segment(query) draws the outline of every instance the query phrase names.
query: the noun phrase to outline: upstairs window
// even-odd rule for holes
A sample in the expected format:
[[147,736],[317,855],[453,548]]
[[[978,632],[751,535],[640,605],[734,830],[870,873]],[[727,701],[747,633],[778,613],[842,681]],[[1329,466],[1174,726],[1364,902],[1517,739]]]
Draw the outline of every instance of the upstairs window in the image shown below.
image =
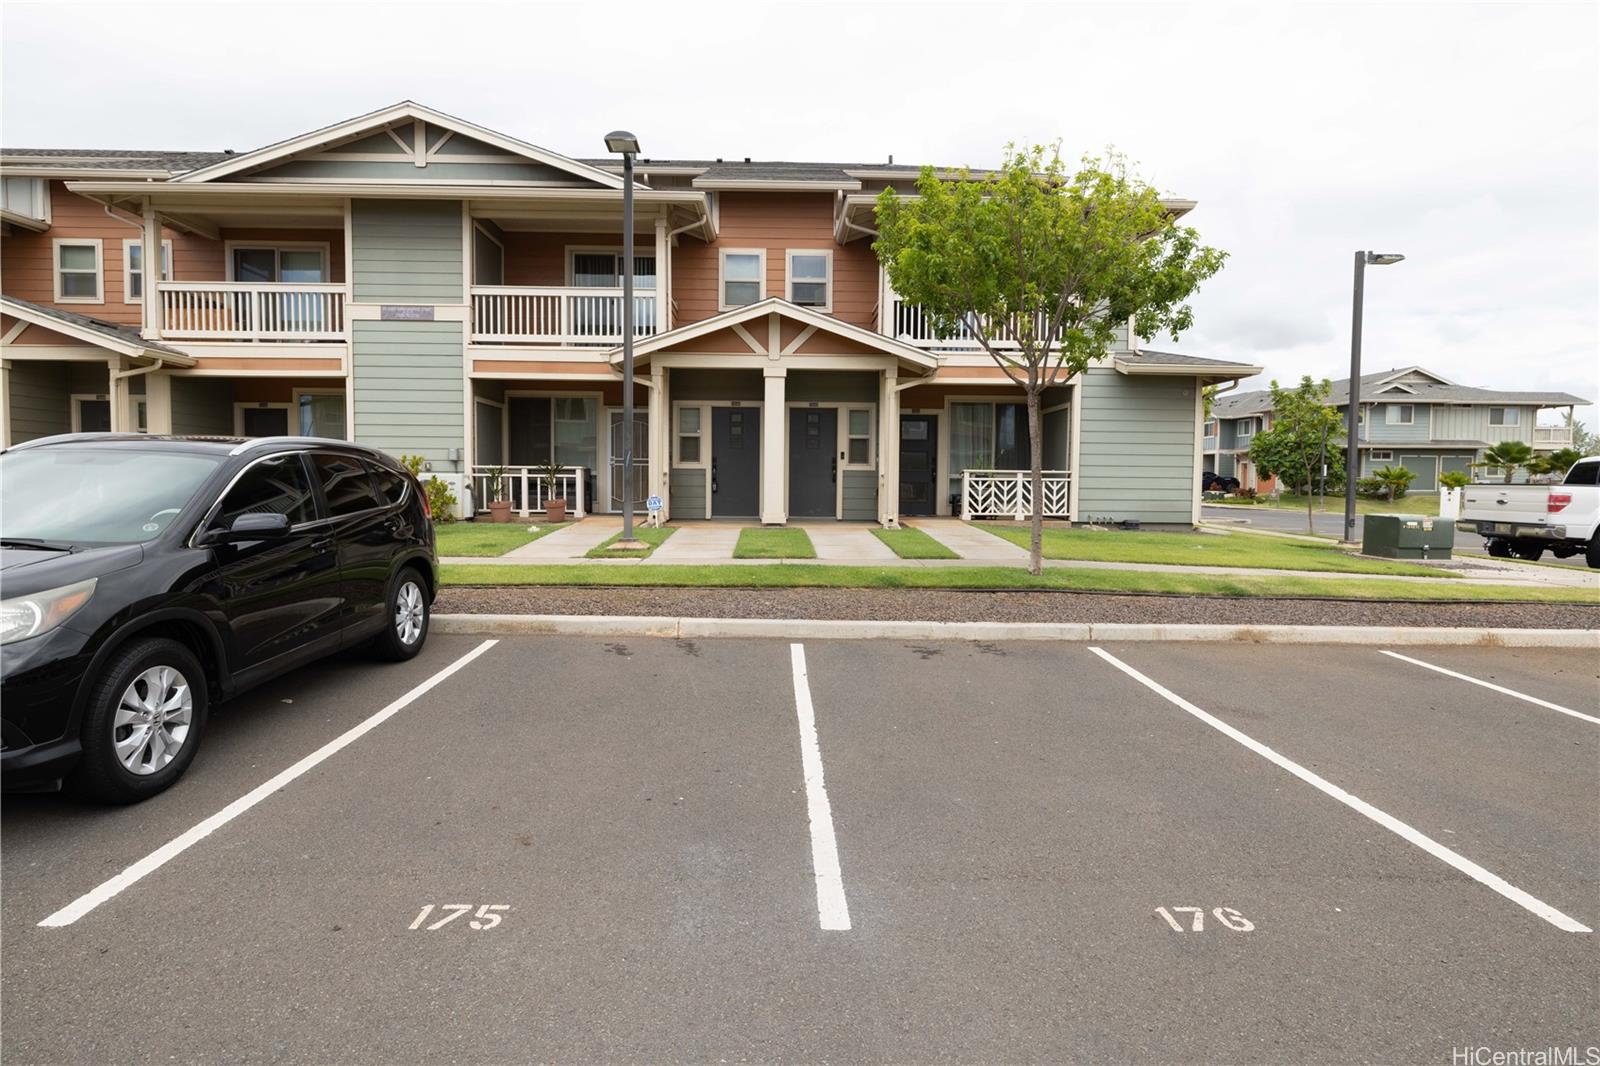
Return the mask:
[[[137,240],[124,240],[123,248],[124,303],[139,303],[143,294],[142,242]],[[172,241],[162,240],[162,257],[161,280],[166,281],[171,280]]]
[[1489,407],[1489,425],[1494,426],[1519,426],[1520,411],[1513,407]]
[[1236,426],[1236,437],[1241,438],[1245,438],[1252,437],[1256,431],[1256,418],[1239,419]]
[[102,268],[102,242],[98,239],[54,239],[53,244],[55,260],[55,301],[61,303],[103,303]]
[[1410,404],[1387,404],[1386,409],[1386,423],[1392,425],[1410,425],[1414,423],[1415,406]]
[[50,221],[48,192],[44,178],[6,177],[0,180],[0,204],[5,210],[24,217],[46,222]]
[[831,271],[832,251],[792,251],[787,252],[787,271],[788,299],[793,303],[826,311],[831,309]]
[[328,281],[327,254],[326,246],[292,246],[258,247],[230,246],[229,256],[230,280],[251,283],[322,283]]
[[764,297],[765,250],[749,250],[727,249],[721,252],[720,309],[725,310],[757,302]]
[[[570,273],[574,287],[621,288],[625,259],[619,250],[570,250]],[[656,286],[656,263],[654,254],[636,255],[634,257],[634,284],[637,289],[653,290]]]

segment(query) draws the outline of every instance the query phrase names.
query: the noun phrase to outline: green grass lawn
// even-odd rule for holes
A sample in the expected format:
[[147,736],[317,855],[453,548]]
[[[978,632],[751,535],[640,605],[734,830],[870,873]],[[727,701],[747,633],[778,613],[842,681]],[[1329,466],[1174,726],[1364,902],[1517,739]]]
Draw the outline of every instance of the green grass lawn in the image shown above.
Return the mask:
[[[1355,573],[1448,578],[1457,576],[1441,570],[1409,563],[1361,558],[1333,546],[1244,533],[1222,535],[1199,533],[1111,531],[1051,527],[1043,531],[1043,555],[1048,559],[1187,565],[1206,565],[1342,573]],[[1024,548],[1029,547],[1029,530],[1025,524],[978,522],[973,524]]]
[[1132,592],[1241,597],[1262,596],[1421,601],[1598,602],[1594,592],[1578,588],[1529,588],[1513,586],[1477,586],[1456,582],[1420,582],[1269,575],[1238,577],[1176,573],[1052,568],[1036,579],[1017,567],[951,567],[929,568],[804,565],[739,566],[735,565],[661,566],[617,568],[598,565],[492,565],[452,564],[442,567],[443,583],[449,586],[540,585],[769,588],[781,587],[993,589],[1056,589],[1109,593]]
[[636,538],[648,546],[644,549],[617,549],[609,547],[622,536],[621,531],[586,553],[587,558],[646,558],[675,531],[675,527],[662,527],[636,526],[634,532]]
[[959,554],[948,548],[920,529],[906,527],[900,529],[888,530],[875,528],[870,531],[901,558],[912,559],[960,559]]
[[[1438,495],[1433,492],[1412,493],[1393,502],[1382,500],[1357,498],[1357,514],[1410,514],[1438,516]],[[1259,497],[1255,506],[1268,506],[1278,509],[1306,512],[1306,498],[1302,496],[1282,495],[1275,500],[1269,497]],[[1344,514],[1344,501],[1342,496],[1328,495],[1326,499],[1326,506],[1319,513]],[[1229,505],[1236,501],[1206,501],[1206,505]]]
[[799,528],[746,528],[741,531],[733,555],[736,559],[805,559],[816,558],[815,550],[806,532]]
[[499,556],[513,549],[541,538],[561,526],[539,524],[536,532],[528,532],[531,522],[520,520],[505,524],[492,524],[484,521],[456,522],[434,525],[438,556],[475,556],[482,557]]

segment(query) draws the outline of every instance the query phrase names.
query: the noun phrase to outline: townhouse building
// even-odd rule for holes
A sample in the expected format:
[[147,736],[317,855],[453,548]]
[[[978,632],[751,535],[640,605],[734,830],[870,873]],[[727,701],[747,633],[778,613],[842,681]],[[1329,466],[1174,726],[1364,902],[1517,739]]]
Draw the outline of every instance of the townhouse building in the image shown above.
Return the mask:
[[[889,186],[912,191],[918,167],[720,160],[638,160],[635,184],[635,500],[622,500],[622,181],[620,160],[571,158],[409,101],[250,151],[197,152],[6,149],[0,155],[4,194],[0,227],[0,442],[78,430],[345,437],[422,459],[474,511],[496,485],[525,513],[541,506],[545,467],[558,465],[559,491],[578,514],[637,506],[656,495],[671,520],[737,517],[776,525],[800,517],[896,523],[901,515],[1022,514],[1029,449],[1021,393],[971,340],[936,338],[922,316],[893,293],[872,249],[877,193]],[[1259,373],[1243,364],[1144,350],[1125,329],[1104,359],[1045,398],[1046,513],[1060,519],[1185,524],[1198,520],[1202,387]]]
[[[1496,390],[1460,385],[1427,368],[1412,366],[1364,375],[1361,379],[1358,420],[1359,477],[1388,465],[1404,466],[1416,475],[1413,491],[1433,491],[1441,474],[1456,471],[1470,474],[1487,449],[1503,441],[1520,440],[1541,453],[1572,446],[1570,425],[1538,425],[1540,411],[1565,409],[1569,417],[1574,407],[1592,402],[1569,393]],[[1242,486],[1270,492],[1272,480],[1261,477],[1248,456],[1253,435],[1271,427],[1273,415],[1270,392],[1264,390],[1216,397],[1203,437],[1205,469],[1239,479]],[[1343,417],[1349,406],[1348,378],[1331,382],[1329,402]],[[1343,432],[1333,446],[1344,447]]]

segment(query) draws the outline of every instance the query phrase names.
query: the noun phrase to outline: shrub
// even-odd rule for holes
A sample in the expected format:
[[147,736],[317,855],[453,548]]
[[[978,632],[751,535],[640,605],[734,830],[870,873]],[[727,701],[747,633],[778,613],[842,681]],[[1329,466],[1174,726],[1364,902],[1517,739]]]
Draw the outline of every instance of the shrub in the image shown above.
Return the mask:
[[455,520],[454,510],[458,502],[448,484],[435,476],[431,476],[422,484],[434,523],[449,523]]
[[1450,489],[1464,488],[1471,483],[1471,477],[1467,473],[1459,471],[1447,471],[1440,475],[1439,482],[1442,487]]

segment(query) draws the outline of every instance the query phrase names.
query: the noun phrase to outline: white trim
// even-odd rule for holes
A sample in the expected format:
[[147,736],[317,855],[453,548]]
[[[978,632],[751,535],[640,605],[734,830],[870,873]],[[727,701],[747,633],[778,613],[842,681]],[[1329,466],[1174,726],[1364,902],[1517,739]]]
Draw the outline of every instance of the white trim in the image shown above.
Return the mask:
[[[785,252],[785,285],[784,298],[797,306],[802,306],[811,310],[829,313],[832,309],[832,296],[834,284],[834,262],[832,249],[788,248]],[[795,280],[793,269],[793,260],[797,256],[821,256],[825,263],[825,272],[823,282],[825,292],[822,305],[800,304],[794,300],[793,291]],[[815,283],[815,279],[804,279],[801,283]]]
[[53,222],[52,209],[52,193],[50,181],[45,177],[19,173],[12,168],[6,167],[0,177],[5,179],[26,180],[33,182],[42,213],[36,216],[18,211],[13,207],[0,206],[0,211],[4,211],[5,221],[42,231],[49,228]]
[[280,409],[285,412],[285,435],[295,435],[295,405],[289,402],[273,401],[256,401],[252,402],[233,402],[234,420],[234,435],[245,436],[244,411],[249,410],[275,410]]
[[[1198,527],[1200,522],[1202,497],[1200,487],[1200,479],[1203,472],[1205,427],[1208,423],[1204,410],[1204,386],[1200,378],[1194,378],[1195,397],[1195,415],[1196,423],[1191,490],[1192,495],[1191,524]],[[1069,501],[1069,517],[1075,518],[1072,508]],[[1069,456],[1068,470],[1071,469]]]
[[1391,449],[1368,449],[1368,459],[1369,463],[1375,463],[1380,462],[1389,463],[1394,461],[1395,452]]
[[[1416,404],[1412,403],[1403,404],[1386,401],[1382,404],[1386,407],[1385,418],[1385,425],[1414,425]],[[1400,408],[1409,408],[1409,417],[1402,419],[1396,416]]]
[[701,190],[741,190],[819,192],[855,192],[863,188],[859,180],[844,181],[832,180],[806,181],[802,180],[712,179],[697,177],[691,181],[691,187]]
[[[701,400],[671,403],[671,467],[676,468],[709,470],[710,454],[709,409]],[[700,459],[692,462],[682,460],[680,442],[682,437],[696,437],[700,442]],[[699,412],[699,424],[695,433],[686,433],[681,430],[680,412],[686,409],[693,409]],[[709,497],[709,484],[706,491]]]
[[[104,279],[103,238],[52,238],[52,266],[53,302],[61,304],[104,304]],[[64,247],[76,247],[91,246],[95,254],[94,272],[96,291],[92,297],[63,295],[61,281],[62,276],[61,251]],[[88,272],[73,269],[72,274],[83,274]]]
[[69,395],[70,431],[74,433],[83,432],[80,405],[81,401],[104,402],[108,403],[108,414],[111,413],[111,403],[112,397],[109,390],[110,384],[108,378],[108,392],[103,394],[97,393],[90,394],[76,393]]
[[[143,304],[142,289],[140,296],[132,296],[131,291],[131,249],[144,247],[142,238],[123,238],[122,243],[122,259],[124,303],[132,305]],[[161,243],[163,251],[163,262],[160,281],[172,281],[172,263],[173,243],[171,239],[163,239]],[[141,264],[141,276],[144,271]]]
[[[767,248],[746,248],[724,247],[718,250],[718,311],[726,311],[740,309],[761,303],[766,298],[767,276]],[[758,286],[757,299],[747,303],[731,304],[726,301],[726,285],[729,280],[726,276],[726,260],[729,255],[754,256],[758,257],[758,276],[755,282]],[[747,279],[734,279],[736,283],[749,284]]]
[[274,283],[281,283],[281,251],[318,250],[322,258],[321,272],[324,280],[315,284],[336,284],[331,281],[331,242],[299,241],[265,241],[229,240],[224,242],[225,265],[225,281],[235,282],[234,251],[239,250],[269,250],[274,252]]

